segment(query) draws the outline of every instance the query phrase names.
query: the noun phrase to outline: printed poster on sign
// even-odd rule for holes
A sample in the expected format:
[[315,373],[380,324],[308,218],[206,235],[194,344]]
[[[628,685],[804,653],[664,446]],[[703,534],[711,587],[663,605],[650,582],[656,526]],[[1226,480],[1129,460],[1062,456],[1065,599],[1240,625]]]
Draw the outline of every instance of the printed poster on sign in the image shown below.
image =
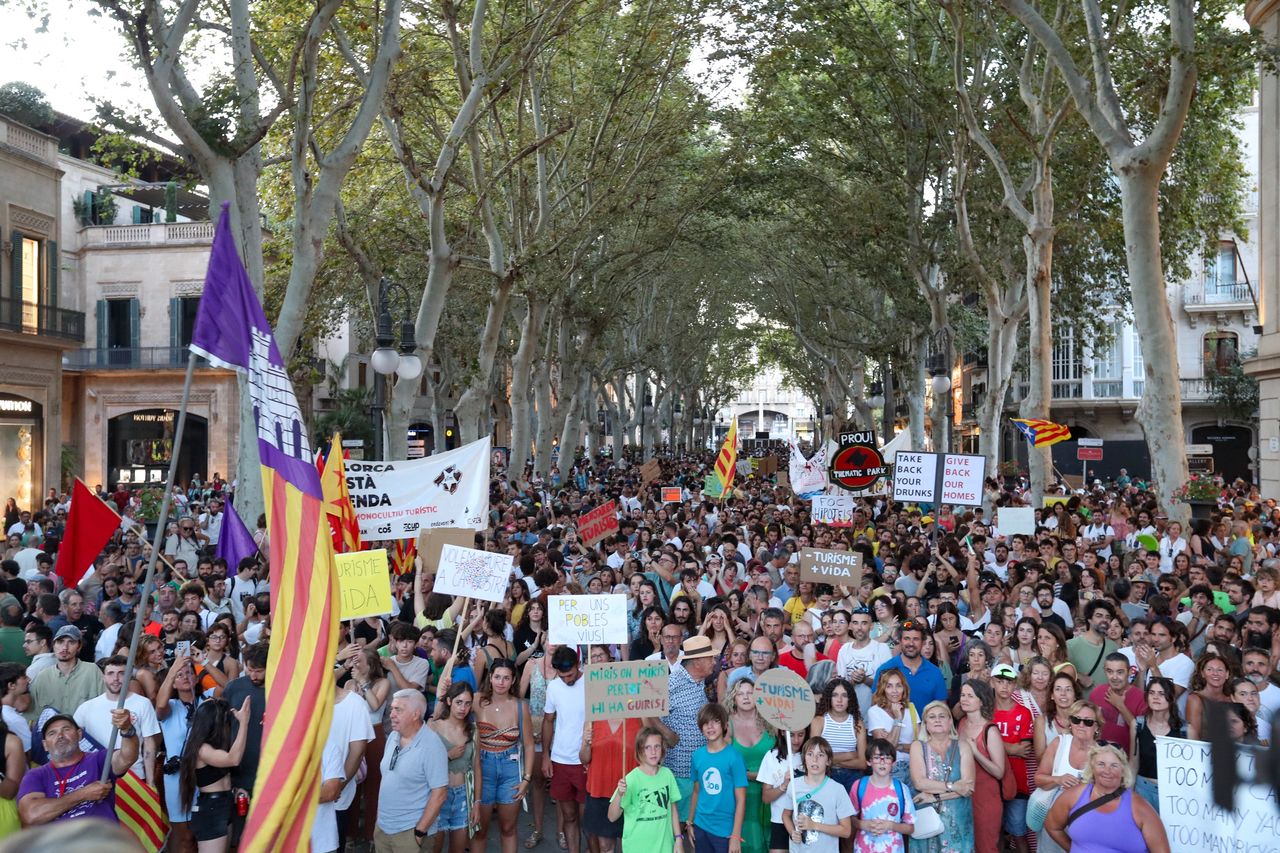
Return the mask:
[[548,608],[549,642],[553,644],[574,646],[589,645],[599,645],[628,642],[627,599],[625,595],[606,594],[602,595],[570,595],[548,596]]
[[[1270,785],[1245,781],[1237,785],[1233,793],[1234,810],[1227,811],[1216,806],[1213,788],[1214,771],[1210,743],[1169,737],[1156,737],[1156,751],[1159,785],[1160,819],[1164,824],[1171,849],[1180,853],[1216,853],[1220,851],[1274,851],[1280,848],[1280,815],[1277,811],[1275,794]],[[1237,779],[1252,780],[1258,779],[1267,758],[1264,750],[1241,746],[1235,750]]]
[[854,551],[826,550],[805,547],[801,549],[799,557],[800,581],[850,586],[856,588],[860,583],[862,571],[862,553]]
[[703,493],[703,497],[716,498],[722,497],[722,487],[718,479],[713,475],[709,475],[704,478]]
[[939,455],[934,453],[897,451],[893,477],[893,500],[909,503],[931,503],[936,502],[938,465]]
[[335,555],[340,597],[339,619],[346,620],[389,614],[393,612],[393,601],[386,548]]
[[619,522],[617,516],[617,502],[612,500],[580,516],[577,525],[579,538],[583,544],[589,547],[599,542],[610,535],[615,535],[619,529]]
[[442,549],[434,587],[436,593],[479,599],[499,603],[504,600],[512,571],[512,557],[508,554],[474,550],[446,544]]
[[669,668],[665,660],[651,661],[628,661],[587,665],[583,672],[586,715],[588,720],[651,717],[663,717],[669,715]]
[[664,504],[671,503],[680,503],[682,500],[682,491],[680,487],[663,487],[661,493],[661,499]]
[[887,470],[876,444],[874,431],[844,432],[840,433],[840,446],[830,463],[830,478],[832,482],[844,488],[855,492],[870,489],[886,474]]
[[943,458],[943,466],[942,479],[938,499],[940,503],[964,506],[977,506],[982,504],[986,457],[979,455],[946,454]]
[[852,496],[844,495],[817,495],[811,499],[811,517],[813,522],[829,525],[835,527],[850,527],[852,523],[855,500]]
[[441,527],[480,529],[488,525],[490,440],[486,437],[457,449],[421,459],[385,462],[348,460],[345,465],[348,489],[360,530],[361,539],[366,542],[416,538],[422,530]]

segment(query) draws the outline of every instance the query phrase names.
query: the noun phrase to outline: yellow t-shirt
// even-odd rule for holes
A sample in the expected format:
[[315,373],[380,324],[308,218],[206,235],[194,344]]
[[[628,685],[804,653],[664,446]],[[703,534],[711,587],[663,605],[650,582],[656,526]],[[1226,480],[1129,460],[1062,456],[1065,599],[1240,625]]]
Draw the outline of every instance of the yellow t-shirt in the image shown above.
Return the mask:
[[803,602],[799,596],[793,596],[784,605],[783,609],[791,618],[791,624],[793,625],[799,622],[804,618],[809,606]]

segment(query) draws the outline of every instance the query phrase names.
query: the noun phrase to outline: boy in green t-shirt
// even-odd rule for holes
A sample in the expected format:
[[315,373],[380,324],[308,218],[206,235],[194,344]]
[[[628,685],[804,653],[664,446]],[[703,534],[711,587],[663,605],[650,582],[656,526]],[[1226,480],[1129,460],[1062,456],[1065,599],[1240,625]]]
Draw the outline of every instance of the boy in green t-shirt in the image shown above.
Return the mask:
[[608,820],[616,821],[625,813],[622,843],[622,849],[644,851],[648,853],[682,853],[684,848],[676,805],[681,796],[674,775],[663,763],[665,748],[661,732],[652,727],[646,727],[637,735],[635,753],[638,766],[619,781],[608,807]]

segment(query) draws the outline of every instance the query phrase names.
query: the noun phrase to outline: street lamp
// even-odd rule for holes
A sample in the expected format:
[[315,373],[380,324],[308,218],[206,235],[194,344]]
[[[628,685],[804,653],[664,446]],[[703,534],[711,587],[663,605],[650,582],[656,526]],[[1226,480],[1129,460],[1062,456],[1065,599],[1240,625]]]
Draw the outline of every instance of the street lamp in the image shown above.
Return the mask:
[[[406,381],[413,381],[421,375],[423,367],[421,359],[416,355],[415,329],[411,313],[412,302],[408,291],[401,285],[383,276],[379,284],[375,340],[377,347],[369,358],[374,371],[374,400],[372,408],[374,425],[374,459],[383,460],[385,456],[385,434],[384,423],[387,398],[386,378],[393,374]],[[390,304],[392,293],[399,299],[403,317],[400,326],[398,352],[394,347],[395,341]]]
[[942,445],[944,452],[951,452],[952,413],[953,401],[950,393],[952,382],[945,369],[939,367],[932,370],[931,387],[935,397],[945,396],[947,401],[945,432],[945,441]]
[[879,382],[873,382],[870,387],[871,396],[868,401],[869,406],[873,409],[877,409],[882,408],[885,404],[885,398],[883,395],[883,385]]

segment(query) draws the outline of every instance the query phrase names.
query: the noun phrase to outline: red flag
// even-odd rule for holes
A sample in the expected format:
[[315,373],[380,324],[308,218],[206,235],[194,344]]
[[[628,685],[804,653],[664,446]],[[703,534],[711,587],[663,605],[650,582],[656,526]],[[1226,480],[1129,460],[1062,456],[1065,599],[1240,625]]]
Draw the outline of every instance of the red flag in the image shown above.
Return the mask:
[[59,546],[55,570],[68,586],[76,586],[84,576],[111,537],[119,527],[121,519],[114,508],[100,500],[77,478],[75,482],[64,537]]

